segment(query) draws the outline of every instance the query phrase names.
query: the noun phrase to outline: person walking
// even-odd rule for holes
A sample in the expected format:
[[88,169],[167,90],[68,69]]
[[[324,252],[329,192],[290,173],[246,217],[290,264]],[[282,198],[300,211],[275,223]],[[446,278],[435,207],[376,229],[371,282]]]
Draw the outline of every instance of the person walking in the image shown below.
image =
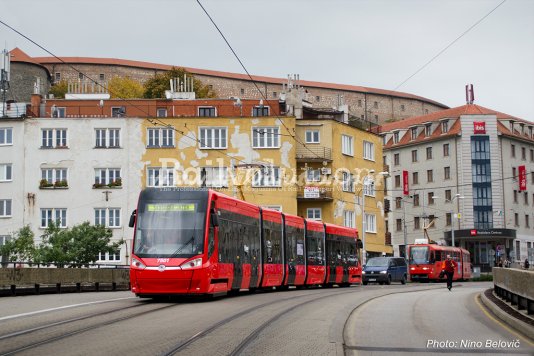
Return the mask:
[[530,266],[528,258],[526,258],[524,264],[524,268],[528,270]]
[[454,272],[457,266],[457,263],[453,260],[452,259],[450,255],[447,255],[447,257],[445,261],[443,261],[442,265],[442,269],[444,270],[447,277],[447,287],[451,292]]

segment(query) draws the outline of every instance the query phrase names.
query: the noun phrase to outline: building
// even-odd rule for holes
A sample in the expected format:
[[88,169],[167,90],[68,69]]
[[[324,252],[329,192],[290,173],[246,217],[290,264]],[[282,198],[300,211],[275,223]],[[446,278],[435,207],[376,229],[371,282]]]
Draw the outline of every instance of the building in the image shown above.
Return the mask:
[[414,243],[416,239],[425,238],[425,227],[430,239],[440,243],[464,247],[471,252],[473,264],[489,270],[499,258],[508,258],[514,261],[524,261],[529,253],[531,259],[534,240],[534,123],[473,104],[463,106],[383,125],[381,131],[384,147],[384,159],[391,173],[388,183],[391,208],[387,222],[396,254],[404,255],[404,245]]
[[[142,188],[149,186],[181,186],[210,187],[262,206],[333,223],[357,226],[357,216],[363,216],[357,197],[366,202],[367,230],[367,250],[373,254],[392,253],[391,247],[385,245],[382,202],[384,196],[374,191],[372,171],[378,172],[382,166],[374,158],[382,156],[379,136],[346,124],[347,115],[341,110],[332,118],[314,114],[306,107],[304,116],[294,117],[294,111],[302,113],[289,98],[285,101],[248,99],[148,100],[89,99],[79,100],[42,99],[40,95],[34,94],[21,117],[0,119],[0,234],[3,242],[24,225],[29,225],[39,237],[51,221],[57,221],[62,228],[88,221],[94,224],[103,224],[112,229],[114,240],[123,239],[127,242],[115,254],[101,254],[98,262],[124,264],[128,262],[132,231],[126,225],[131,212],[135,209],[138,195]],[[300,183],[310,177],[310,193],[317,174],[329,177],[329,199],[323,199],[305,195]],[[309,168],[317,167],[317,161],[309,161],[297,153],[302,144],[312,150],[323,144],[331,151],[330,159],[321,156],[320,167],[329,170],[310,173]],[[369,175],[364,199],[362,183],[358,188],[354,173],[361,170]],[[309,127],[319,127],[321,140],[312,134],[312,142],[306,143]],[[341,167],[348,174],[334,180]]]
[[[350,115],[350,123],[370,125],[369,123],[378,124],[392,118],[398,120],[430,113],[448,108],[446,105],[420,96],[401,92],[360,86],[299,80],[300,84],[306,89],[308,102],[315,108],[326,108],[337,107],[342,100],[348,107],[347,111]],[[41,93],[47,94],[49,85],[65,80],[71,82],[85,82],[94,81],[104,84],[114,76],[128,76],[142,83],[157,73],[170,70],[173,66],[138,61],[110,58],[72,57],[31,57],[18,48],[11,50],[12,72],[22,80],[34,82],[35,71],[45,69],[46,73],[41,76],[49,79]],[[237,97],[243,99],[278,99],[284,90],[283,85],[287,82],[287,78],[277,78],[253,75],[251,80],[247,75],[195,68],[185,68],[204,84],[210,86],[217,94],[219,98]],[[27,89],[17,90],[17,101],[30,101]],[[30,63],[32,72],[25,73]]]

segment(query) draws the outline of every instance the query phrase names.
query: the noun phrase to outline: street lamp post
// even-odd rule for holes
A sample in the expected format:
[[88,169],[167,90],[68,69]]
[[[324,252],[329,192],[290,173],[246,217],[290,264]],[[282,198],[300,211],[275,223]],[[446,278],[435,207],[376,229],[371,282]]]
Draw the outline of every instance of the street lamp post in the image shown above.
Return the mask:
[[[455,239],[454,222],[455,218],[454,214],[456,209],[455,210],[453,205],[453,209],[451,212],[452,219],[451,226],[451,239],[452,239],[451,243],[452,247],[455,247]],[[455,199],[461,199],[465,198],[458,193],[449,201],[452,203],[453,203]]]

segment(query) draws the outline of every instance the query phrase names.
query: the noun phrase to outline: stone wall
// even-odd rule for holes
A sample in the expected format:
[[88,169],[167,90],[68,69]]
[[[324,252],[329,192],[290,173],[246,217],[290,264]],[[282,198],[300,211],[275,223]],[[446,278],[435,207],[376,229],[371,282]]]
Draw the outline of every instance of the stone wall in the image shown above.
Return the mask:
[[30,102],[34,89],[34,85],[37,77],[41,78],[41,94],[47,94],[50,87],[50,79],[47,70],[43,67],[35,64],[23,62],[12,62],[11,67],[10,88],[7,93],[6,100],[14,100],[18,102]]

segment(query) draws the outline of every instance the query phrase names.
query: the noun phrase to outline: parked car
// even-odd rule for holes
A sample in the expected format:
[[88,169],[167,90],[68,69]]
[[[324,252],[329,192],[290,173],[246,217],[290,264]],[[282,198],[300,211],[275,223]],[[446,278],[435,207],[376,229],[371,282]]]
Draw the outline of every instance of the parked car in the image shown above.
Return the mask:
[[389,284],[393,281],[398,281],[405,284],[407,280],[407,264],[404,258],[398,257],[375,257],[368,260],[362,272],[362,282],[365,286],[369,283]]

